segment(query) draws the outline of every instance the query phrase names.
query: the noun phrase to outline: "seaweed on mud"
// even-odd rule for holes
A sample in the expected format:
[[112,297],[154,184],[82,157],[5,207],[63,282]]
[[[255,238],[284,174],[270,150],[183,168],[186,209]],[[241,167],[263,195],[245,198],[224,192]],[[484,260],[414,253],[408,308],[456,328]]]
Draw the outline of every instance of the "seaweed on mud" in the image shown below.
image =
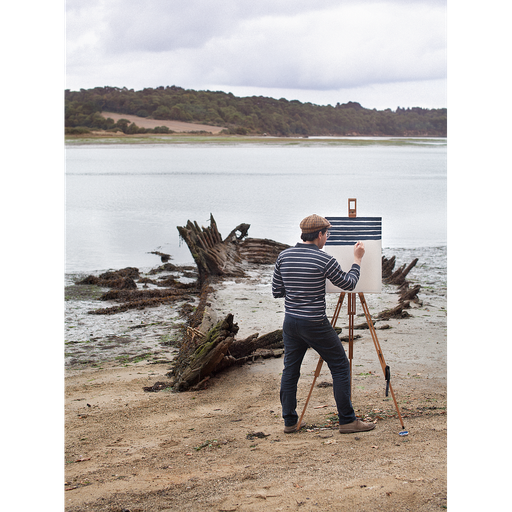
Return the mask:
[[134,280],[140,278],[139,269],[132,267],[129,267],[115,271],[110,271],[96,276],[90,275],[82,280],[75,283],[77,285],[93,285],[110,288],[121,289],[136,289],[137,286]]
[[[184,297],[183,289],[165,288],[167,289],[154,289],[142,290],[138,289],[134,290],[111,290],[103,294],[100,299],[103,300],[115,300],[123,302],[128,302],[141,301],[156,298],[167,298],[180,299]],[[193,291],[198,289],[191,287],[186,290],[194,292]]]
[[[156,280],[141,276],[138,269],[130,267],[116,271],[110,271],[97,276],[90,275],[75,284],[79,286],[92,286],[109,288],[109,291],[102,294],[98,300],[121,302],[119,305],[89,311],[88,314],[113,314],[133,309],[143,309],[147,307],[154,307],[164,304],[180,301],[193,302],[193,296],[198,295],[199,290],[197,281],[189,283],[182,283],[174,276],[166,276]],[[168,263],[149,273],[155,274],[159,271],[176,271],[180,268]],[[144,284],[144,289],[137,288],[136,278],[140,284]],[[149,284],[157,286],[157,289],[148,289]],[[191,269],[186,267],[187,272]]]
[[177,270],[178,268],[177,266],[171,263],[164,263],[166,264],[160,266],[155,269],[150,270],[147,275],[152,275],[157,274],[163,272],[172,272]]
[[193,299],[190,295],[172,294],[162,297],[154,297],[147,299],[143,299],[126,302],[118,306],[112,306],[108,308],[103,308],[92,310],[87,312],[91,315],[111,315],[132,309],[139,309],[150,308],[177,301],[182,300],[188,301]]
[[[166,289],[168,290],[150,290],[144,291],[136,290],[134,295],[126,295],[120,300],[125,300],[122,304],[105,308],[102,308],[87,312],[90,314],[113,314],[126,311],[132,309],[139,309],[141,310],[147,307],[156,307],[161,305],[183,300],[185,301],[189,301],[193,300],[189,290],[186,294],[182,291]],[[114,293],[117,291],[113,290],[104,295],[106,296],[110,293]],[[141,295],[140,293],[147,293],[150,295]]]

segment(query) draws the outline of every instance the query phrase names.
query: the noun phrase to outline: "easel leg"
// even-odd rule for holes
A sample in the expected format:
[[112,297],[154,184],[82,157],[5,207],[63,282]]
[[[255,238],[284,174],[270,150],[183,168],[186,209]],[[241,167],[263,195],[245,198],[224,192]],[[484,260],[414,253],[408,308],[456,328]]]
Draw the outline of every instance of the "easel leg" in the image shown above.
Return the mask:
[[[370,313],[363,293],[360,291],[359,296],[365,315],[372,337],[383,372],[386,378],[386,364],[380,346]],[[396,400],[395,395],[390,382],[389,383],[389,387],[402,428],[405,429],[402,417]]]
[[[300,430],[302,422],[307,407],[315,384],[317,379],[320,374],[323,363],[323,359],[320,357],[316,368],[313,381],[307,398],[302,412],[298,422],[296,430]],[[337,322],[339,315],[344,300],[345,292],[341,292],[331,322],[331,324],[334,328]]]
[[348,334],[349,342],[349,353],[348,357],[349,361],[350,383],[350,396],[351,398],[352,384],[352,368],[353,354],[354,332],[354,318],[356,311],[356,297],[355,293],[348,293],[348,308],[349,330],[349,336]]

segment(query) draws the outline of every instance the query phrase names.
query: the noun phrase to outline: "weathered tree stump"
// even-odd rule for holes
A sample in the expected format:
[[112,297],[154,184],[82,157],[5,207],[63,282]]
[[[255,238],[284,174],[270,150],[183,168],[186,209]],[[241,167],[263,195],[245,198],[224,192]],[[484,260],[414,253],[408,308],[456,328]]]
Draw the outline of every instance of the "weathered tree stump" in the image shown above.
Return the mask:
[[389,259],[388,259],[384,256],[382,256],[382,279],[384,280],[388,278],[392,275],[396,259],[396,258],[397,257],[393,256]]
[[283,347],[282,336],[282,330],[277,330],[261,337],[256,333],[243,340],[235,340],[235,336],[238,331],[238,325],[233,323],[233,315],[229,313],[224,320],[218,323],[204,336],[196,329],[189,329],[182,341],[179,354],[175,362],[173,370],[168,375],[173,377],[172,386],[175,391],[185,391],[191,389],[195,389],[207,380],[213,373],[217,373],[230,366],[242,364],[257,357],[279,357],[283,354],[279,349]]
[[187,243],[198,269],[200,283],[204,282],[208,276],[244,276],[243,262],[271,264],[275,262],[277,256],[287,245],[265,239],[246,239],[250,225],[245,223],[238,225],[223,241],[212,214],[210,216],[210,226],[200,228],[197,222],[188,221],[186,226],[177,228],[182,239]]
[[[417,295],[422,285],[416,285],[410,289],[409,282],[405,279],[411,270],[418,262],[418,258],[414,259],[409,265],[403,265],[397,270],[393,272],[395,256],[388,260],[383,257],[383,281],[390,284],[399,286],[399,304],[394,308],[382,311],[377,316],[379,320],[387,320],[391,318],[406,318],[411,315],[405,310],[410,308],[410,302],[419,302]],[[384,280],[384,268],[386,271],[387,276]]]
[[420,289],[421,289],[421,285],[416,285],[410,289],[408,282],[405,282],[400,289],[400,293],[399,302],[403,303],[408,302],[419,302],[419,299],[417,295]]
[[[246,236],[250,225],[246,224],[241,224],[234,229],[223,242],[212,214],[210,217],[210,226],[200,228],[197,222],[188,221],[186,226],[177,228],[181,237],[187,244],[197,266],[199,275],[199,280],[201,283],[210,275],[216,275],[243,276],[244,272],[240,265],[241,261],[237,248],[238,242]],[[241,233],[237,236],[237,231]]]
[[418,258],[415,258],[406,268],[405,264],[385,279],[382,280],[388,284],[396,285],[400,285],[404,283],[406,277],[411,270],[416,264],[418,262]]
[[183,339],[178,357],[171,373],[174,378],[173,385],[173,389],[177,391],[184,391],[199,383],[212,374],[225,356],[234,340],[234,337],[238,331],[238,326],[233,323],[233,315],[229,313],[224,320],[219,322],[203,337],[196,338],[186,335]]

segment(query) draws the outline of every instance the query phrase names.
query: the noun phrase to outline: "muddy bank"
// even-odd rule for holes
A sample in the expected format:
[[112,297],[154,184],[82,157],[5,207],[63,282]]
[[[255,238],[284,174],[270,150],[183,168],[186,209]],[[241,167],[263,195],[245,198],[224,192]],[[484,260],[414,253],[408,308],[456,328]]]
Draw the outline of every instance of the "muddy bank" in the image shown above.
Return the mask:
[[[84,281],[90,276],[83,274],[67,274],[65,296],[65,363],[67,367],[80,367],[99,364],[109,361],[128,362],[138,360],[169,362],[175,357],[177,342],[199,302],[199,290],[193,286],[198,277],[194,267],[182,267],[166,264],[149,269],[132,270],[131,282],[129,290],[133,293],[164,295],[142,299],[138,307],[123,307],[122,294],[127,291],[105,287],[112,284],[105,277],[116,278],[112,273],[100,272],[93,274],[96,280]],[[245,277],[224,279],[216,282],[209,297],[205,314],[212,324],[232,312],[239,328],[238,339],[245,338],[255,333],[262,335],[280,328],[284,317],[284,302],[271,298],[271,280],[273,265],[245,264],[244,269]],[[408,276],[410,283],[421,285],[419,297],[425,303],[421,313],[425,321],[434,318],[427,310],[429,301],[440,302],[442,308],[446,307],[446,248],[425,248],[421,249],[394,249],[384,253],[389,256],[396,255],[397,266],[419,258],[417,264]],[[383,284],[383,294],[365,296],[372,316],[397,304],[397,287]],[[176,282],[183,285],[181,297],[165,296],[165,290],[176,290]],[[327,294],[328,312],[333,311],[338,297],[333,294]],[[446,310],[440,309],[445,322]],[[340,317],[338,325],[342,327],[343,317]],[[88,284],[76,285],[77,281]],[[360,308],[357,315],[363,316]]]
[[197,305],[199,294],[197,286],[197,273],[194,267],[166,264],[143,271],[131,268],[131,278],[122,270],[85,275],[81,274],[66,274],[65,286],[65,363],[67,367],[102,364],[107,361],[127,362],[141,360],[152,362],[170,362],[176,353],[176,339],[186,327],[190,313]]

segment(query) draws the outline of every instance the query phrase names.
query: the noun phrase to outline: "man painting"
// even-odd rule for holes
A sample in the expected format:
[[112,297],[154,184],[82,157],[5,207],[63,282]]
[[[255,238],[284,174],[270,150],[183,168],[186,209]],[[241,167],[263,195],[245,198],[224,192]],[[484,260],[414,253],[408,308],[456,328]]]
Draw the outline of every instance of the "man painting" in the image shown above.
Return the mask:
[[283,337],[285,353],[280,393],[285,434],[297,431],[298,422],[296,394],[301,365],[307,349],[312,347],[328,365],[333,379],[333,391],[339,418],[339,432],[344,433],[353,433],[371,430],[376,426],[372,423],[366,423],[356,418],[350,399],[350,371],[347,356],[339,338],[326,316],[325,286],[327,278],[336,286],[344,290],[351,291],[356,287],[360,274],[360,267],[365,251],[363,242],[357,242],[354,247],[354,262],[349,272],[344,272],[335,258],[322,251],[329,235],[328,228],[332,226],[325,218],[314,214],[307,217],[300,223],[302,243],[281,252],[277,259],[272,280],[272,293],[275,298],[285,297],[285,317],[283,325]]

